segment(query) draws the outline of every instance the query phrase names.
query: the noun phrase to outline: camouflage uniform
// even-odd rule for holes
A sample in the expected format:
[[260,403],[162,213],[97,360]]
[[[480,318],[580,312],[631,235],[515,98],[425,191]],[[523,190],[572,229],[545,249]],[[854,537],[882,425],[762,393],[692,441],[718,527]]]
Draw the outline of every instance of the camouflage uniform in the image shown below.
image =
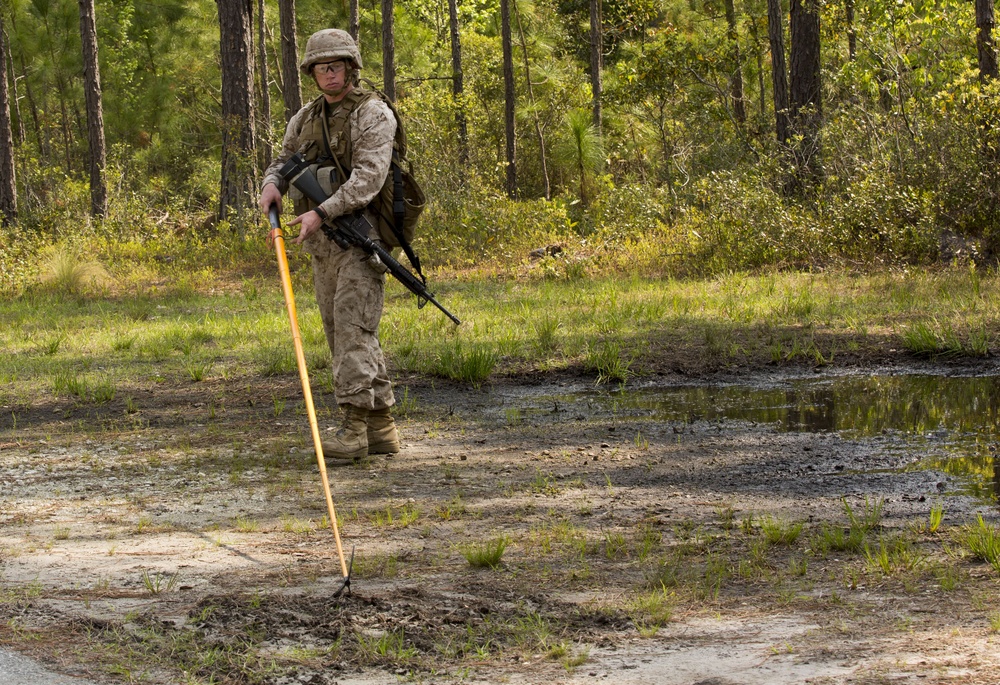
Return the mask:
[[[333,371],[337,403],[367,410],[383,410],[395,403],[377,333],[383,308],[385,275],[383,270],[373,267],[360,248],[341,249],[320,231],[309,237],[303,245],[312,256],[316,296],[333,359]],[[302,152],[309,163],[322,158],[323,142],[321,135],[323,112],[328,116],[329,143],[343,166],[350,170],[349,178],[339,184],[331,178],[331,162],[318,168],[320,179],[327,179],[334,192],[319,208],[328,216],[335,217],[364,209],[382,188],[389,170],[396,124],[392,112],[383,101],[356,87],[343,101],[323,107],[322,97],[302,108],[289,122],[280,152],[265,174],[263,186],[272,183],[284,194],[289,186],[277,173],[280,168],[295,152]],[[302,214],[314,206],[300,195],[295,204],[296,213]],[[371,211],[365,209],[371,225],[379,225]],[[373,228],[369,237],[383,245],[377,231]]]

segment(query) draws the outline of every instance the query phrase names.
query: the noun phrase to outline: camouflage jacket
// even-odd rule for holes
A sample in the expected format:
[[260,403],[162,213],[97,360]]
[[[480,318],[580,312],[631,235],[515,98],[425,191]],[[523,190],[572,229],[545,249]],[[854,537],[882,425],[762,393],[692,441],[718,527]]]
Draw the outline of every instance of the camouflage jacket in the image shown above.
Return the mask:
[[[279,169],[296,152],[302,153],[307,161],[331,167],[333,162],[323,160],[325,147],[322,135],[322,116],[325,108],[328,116],[329,142],[341,163],[349,168],[349,178],[332,183],[333,193],[321,206],[328,216],[333,217],[351,213],[368,205],[382,189],[390,168],[396,124],[394,116],[386,104],[363,89],[355,87],[342,101],[323,107],[324,100],[322,96],[303,107],[288,123],[280,152],[266,171],[262,186],[272,182],[283,193],[288,192],[288,184],[278,174]],[[296,202],[296,211],[300,213],[308,210],[309,204]]]

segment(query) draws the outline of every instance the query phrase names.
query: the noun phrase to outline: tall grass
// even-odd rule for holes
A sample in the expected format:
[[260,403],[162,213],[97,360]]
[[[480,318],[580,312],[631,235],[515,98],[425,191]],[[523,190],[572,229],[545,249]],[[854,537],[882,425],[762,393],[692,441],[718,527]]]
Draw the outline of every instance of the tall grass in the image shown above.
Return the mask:
[[[390,281],[380,335],[391,366],[480,386],[499,374],[570,369],[590,374],[600,383],[627,383],[649,371],[648,360],[684,367],[693,362],[708,367],[827,363],[843,350],[890,354],[901,346],[899,336],[911,331],[910,351],[941,350],[940,340],[949,340],[964,356],[983,354],[1000,329],[1000,300],[981,296],[1000,286],[998,274],[984,272],[971,279],[966,266],[904,275],[888,271],[863,276],[843,273],[738,273],[705,279],[593,278],[578,280],[534,279],[530,264],[521,278],[496,280],[483,275],[444,271],[430,272],[440,299],[464,320],[458,328],[433,308],[419,309],[403,287]],[[177,265],[152,259],[161,252],[136,248],[138,264],[115,264],[132,271],[116,274],[107,296],[94,292],[69,299],[45,288],[26,289],[4,302],[0,319],[1,340],[9,354],[0,359],[0,374],[14,373],[80,397],[69,385],[91,380],[85,368],[77,367],[78,380],[55,377],[66,372],[65,359],[97,360],[109,378],[136,380],[159,378],[205,379],[208,375],[277,376],[295,373],[294,356],[280,289],[268,254],[237,250],[244,269],[260,268],[262,276],[251,281],[242,273],[233,288],[232,272],[198,273],[212,287],[187,289],[153,286],[177,274]],[[316,371],[330,363],[314,299],[303,282],[297,302],[311,370]],[[121,281],[136,286],[135,293],[118,295],[114,290]],[[295,278],[308,278],[308,268],[300,268]]]
[[957,533],[959,543],[976,559],[987,563],[1000,572],[1000,531],[994,526],[988,525],[981,514],[977,516],[976,523],[963,526]]

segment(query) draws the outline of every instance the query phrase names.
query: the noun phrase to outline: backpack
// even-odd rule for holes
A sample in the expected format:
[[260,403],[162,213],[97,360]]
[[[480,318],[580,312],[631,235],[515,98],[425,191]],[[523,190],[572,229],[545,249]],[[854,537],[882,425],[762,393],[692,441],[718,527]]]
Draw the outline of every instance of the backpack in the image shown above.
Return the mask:
[[386,95],[366,81],[374,96],[379,97],[388,107],[395,118],[396,126],[390,171],[382,188],[368,206],[379,219],[378,231],[381,237],[390,247],[400,247],[419,276],[424,281],[418,258],[411,246],[419,217],[426,204],[426,197],[413,173],[412,164],[406,155],[407,149],[406,137],[402,119],[397,109]]

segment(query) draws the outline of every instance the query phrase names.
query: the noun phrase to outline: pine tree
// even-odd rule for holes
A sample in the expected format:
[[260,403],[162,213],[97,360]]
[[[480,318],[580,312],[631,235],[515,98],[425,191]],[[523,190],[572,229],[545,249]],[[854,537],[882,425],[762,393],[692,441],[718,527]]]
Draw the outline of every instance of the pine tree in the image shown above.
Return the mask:
[[106,151],[101,84],[98,60],[98,52],[94,0],[78,0],[80,17],[80,28],[84,70],[84,86],[87,117],[91,206],[91,215],[97,218],[102,218],[106,215],[108,207],[108,195],[105,175],[106,167]]
[[281,61],[282,89],[285,111],[285,118],[286,124],[296,112],[302,107],[300,75],[298,68],[296,16],[295,0],[279,0],[279,15],[281,39]]
[[395,60],[394,15],[394,5],[393,0],[382,0],[381,5],[382,29],[383,77],[383,91],[390,101],[396,101],[395,79],[396,75]]
[[977,42],[978,62],[981,80],[985,80],[990,78],[995,79],[999,77],[997,53],[992,33],[995,24],[993,0],[975,0],[977,35]]
[[451,52],[453,96],[455,104],[455,122],[458,130],[459,144],[459,162],[464,167],[469,160],[467,119],[465,113],[463,95],[464,84],[463,79],[461,45],[458,15],[457,0],[448,0],[449,8],[449,20]]
[[820,20],[819,7],[815,0],[791,0],[790,21],[790,112],[793,131],[797,138],[795,151],[797,181],[801,184],[812,184],[820,173],[818,137],[822,112],[820,69]]
[[5,30],[3,13],[0,11],[0,224],[6,226],[14,223],[17,218],[17,198],[15,178],[14,151],[7,81],[7,38]]
[[512,49],[511,20],[509,4],[510,0],[501,0],[500,4],[501,20],[501,34],[503,58],[505,142],[505,155],[506,159],[505,184],[507,195],[513,199],[517,196],[517,185],[515,159],[515,94]]
[[784,46],[784,26],[781,0],[767,0],[768,14],[768,31],[771,59],[772,85],[777,140],[784,145],[790,138],[788,114],[789,106],[788,85]]
[[252,14],[250,0],[217,0],[220,29],[220,58],[222,82],[222,159],[218,219],[227,219],[233,214],[240,215],[250,206],[252,196],[256,188],[255,120],[253,102]]

